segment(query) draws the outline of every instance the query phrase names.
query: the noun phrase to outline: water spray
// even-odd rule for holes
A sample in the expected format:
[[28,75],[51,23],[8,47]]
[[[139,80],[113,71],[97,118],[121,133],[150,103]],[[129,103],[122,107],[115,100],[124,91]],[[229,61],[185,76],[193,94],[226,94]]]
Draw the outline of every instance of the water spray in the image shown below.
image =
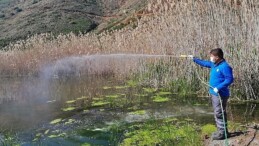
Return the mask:
[[[180,56],[176,55],[165,55],[167,54],[163,55],[159,55],[147,54],[127,54],[128,56],[143,57],[167,57],[182,58],[193,58],[193,55],[178,55]],[[115,54],[118,55],[126,55],[124,54]]]

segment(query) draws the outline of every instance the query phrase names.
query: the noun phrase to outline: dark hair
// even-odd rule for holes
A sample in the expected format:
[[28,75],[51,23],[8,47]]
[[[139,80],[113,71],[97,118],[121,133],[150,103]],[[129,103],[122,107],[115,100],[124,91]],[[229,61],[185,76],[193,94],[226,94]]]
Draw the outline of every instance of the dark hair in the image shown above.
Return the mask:
[[211,54],[218,57],[222,59],[224,58],[224,54],[221,48],[215,48],[217,49],[213,49],[210,51],[210,55]]

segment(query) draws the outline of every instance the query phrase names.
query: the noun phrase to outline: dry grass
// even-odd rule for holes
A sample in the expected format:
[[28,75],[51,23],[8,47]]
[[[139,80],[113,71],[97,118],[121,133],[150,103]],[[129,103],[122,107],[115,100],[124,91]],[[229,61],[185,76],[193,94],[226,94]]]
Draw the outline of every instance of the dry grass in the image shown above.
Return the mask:
[[[151,0],[146,11],[142,12],[150,14],[146,16],[144,14],[141,19],[137,17],[137,26],[135,29],[128,27],[110,32],[104,32],[98,35],[94,34],[89,34],[76,36],[72,34],[66,35],[61,35],[56,39],[49,34],[41,34],[15,44],[8,46],[7,50],[0,53],[1,62],[0,66],[1,74],[16,75],[36,73],[40,70],[43,65],[50,63],[67,56],[75,56],[95,54],[128,53],[159,54],[194,54],[200,57],[206,58],[210,49],[218,47],[224,48],[225,53],[225,57],[234,69],[235,81],[233,90],[236,96],[238,95],[248,99],[254,99],[258,97],[257,88],[259,83],[258,74],[259,59],[258,55],[259,37],[259,12],[257,0],[245,1],[233,0],[235,1],[225,0],[215,1],[211,0],[207,1],[203,0],[183,0],[179,1],[173,0]],[[186,60],[173,60],[170,67],[169,65],[170,74],[164,77],[162,82],[183,78],[192,81],[194,73],[192,63],[186,62]],[[207,78],[207,71],[198,69],[203,78]],[[142,71],[146,70],[144,66],[140,66]],[[159,76],[154,74],[151,78],[156,78]]]

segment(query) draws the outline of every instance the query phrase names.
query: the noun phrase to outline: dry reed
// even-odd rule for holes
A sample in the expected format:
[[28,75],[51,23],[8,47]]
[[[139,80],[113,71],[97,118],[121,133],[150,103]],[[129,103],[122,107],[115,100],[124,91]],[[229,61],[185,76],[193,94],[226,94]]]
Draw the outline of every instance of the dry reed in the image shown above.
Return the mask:
[[[259,64],[258,56],[259,36],[259,12],[257,0],[244,1],[238,0],[162,0],[150,0],[146,10],[142,12],[152,14],[147,16],[143,15],[142,18],[136,17],[137,23],[137,28],[126,27],[120,30],[116,30],[112,32],[104,32],[98,35],[93,33],[77,36],[73,34],[59,35],[56,39],[50,34],[43,34],[35,36],[8,46],[0,54],[1,61],[0,66],[0,70],[1,74],[16,75],[36,73],[46,64],[53,62],[67,56],[77,56],[89,54],[133,53],[150,54],[194,54],[205,59],[210,49],[220,47],[224,49],[225,53],[225,57],[234,69],[235,81],[232,89],[235,96],[244,99],[258,99],[259,72],[258,68]],[[182,79],[193,80],[194,69],[198,69],[191,64],[185,60],[174,60],[169,67],[169,73],[158,82],[154,80],[153,84],[157,87],[157,84],[165,84],[172,80]],[[207,77],[207,70],[202,70],[198,68],[199,72],[205,80]],[[149,77],[157,80],[159,75],[155,74]],[[139,68],[143,72],[146,70],[144,65]],[[207,91],[202,88],[203,92]]]

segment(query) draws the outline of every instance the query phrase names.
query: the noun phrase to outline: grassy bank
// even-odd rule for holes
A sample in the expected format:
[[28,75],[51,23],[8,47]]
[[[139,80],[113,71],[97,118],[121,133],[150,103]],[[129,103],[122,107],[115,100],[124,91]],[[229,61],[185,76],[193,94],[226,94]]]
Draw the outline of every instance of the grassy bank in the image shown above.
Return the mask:
[[[151,0],[146,10],[143,11],[143,16],[136,16],[135,24],[137,21],[137,27],[123,27],[122,29],[109,32],[104,32],[98,35],[94,34],[78,35],[71,34],[58,36],[57,38],[53,38],[50,34],[43,34],[32,37],[27,40],[18,42],[7,47],[6,51],[2,51],[0,55],[1,60],[0,71],[1,75],[20,75],[35,74],[45,65],[67,56],[77,56],[89,54],[131,53],[160,54],[171,54],[175,55],[186,54],[191,54],[206,59],[208,55],[209,50],[216,47],[222,47],[226,53],[225,57],[234,69],[235,81],[234,85],[232,86],[233,96],[249,100],[257,99],[259,94],[257,89],[259,81],[257,78],[258,72],[258,61],[259,32],[258,13],[256,0],[248,1],[201,1],[185,0],[181,1],[169,0]],[[160,82],[153,82],[150,84],[168,84],[173,78],[182,79],[178,82],[186,82],[191,85],[195,86],[197,81],[194,73],[192,63],[185,60],[168,60],[171,64],[165,68],[173,74],[160,73],[151,76]],[[208,70],[197,69],[202,78],[207,79]],[[154,64],[161,64],[160,60],[155,58]],[[139,70],[145,70],[145,67],[141,66]],[[205,86],[198,89],[205,91]]]
[[[153,145],[172,145],[183,146],[187,145],[200,146],[204,145],[204,141],[208,140],[212,136],[210,135],[218,129],[214,125],[210,124],[206,124],[202,125],[196,124],[194,120],[189,118],[185,118],[179,119],[174,117],[156,120],[152,119],[147,121],[130,123],[121,123],[113,124],[101,129],[96,130],[96,128],[84,127],[79,128],[75,131],[66,133],[62,133],[62,131],[56,130],[56,133],[61,133],[61,134],[53,134],[52,130],[42,131],[44,133],[37,133],[35,139],[29,144],[38,145],[44,145],[48,143],[48,139],[56,140],[60,139],[69,140],[73,140],[73,136],[76,134],[81,136],[79,137],[91,137],[92,141],[88,140],[89,142],[77,141],[77,145],[85,146],[96,145],[95,141],[102,140],[107,141],[107,144],[111,145],[126,146],[136,145],[140,146]],[[7,135],[0,144],[4,146],[13,145],[20,145],[19,141],[13,135]],[[232,133],[237,132],[245,131],[248,130],[244,127],[242,127],[240,123],[229,122],[229,129]]]

